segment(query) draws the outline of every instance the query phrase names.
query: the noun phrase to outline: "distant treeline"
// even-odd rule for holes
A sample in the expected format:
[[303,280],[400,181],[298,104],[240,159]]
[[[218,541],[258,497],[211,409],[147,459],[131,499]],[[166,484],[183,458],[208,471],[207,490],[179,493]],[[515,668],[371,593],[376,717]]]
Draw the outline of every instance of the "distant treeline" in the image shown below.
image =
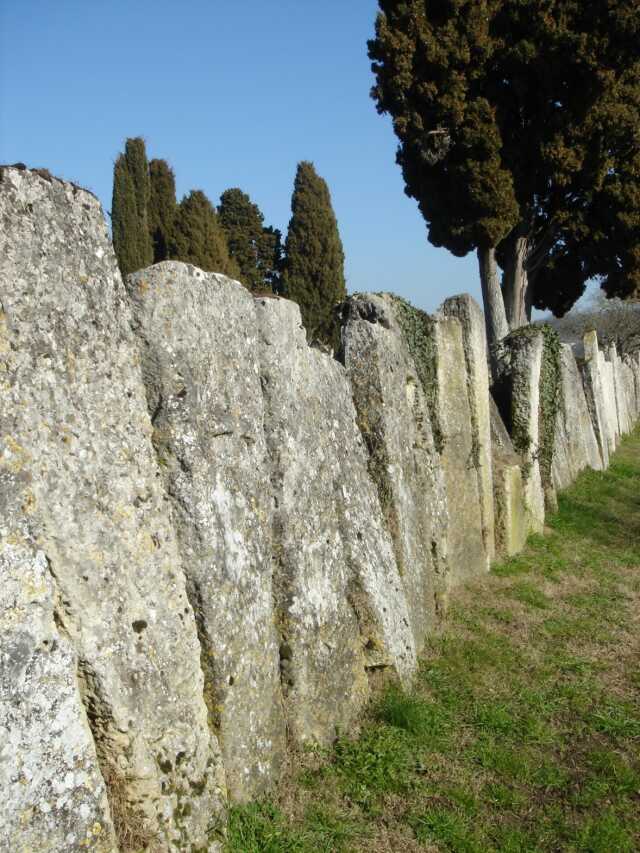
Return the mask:
[[310,162],[299,162],[292,197],[292,214],[284,247],[279,229],[264,225],[264,217],[258,206],[238,187],[223,191],[217,209],[202,190],[192,190],[177,203],[174,172],[165,159],[148,160],[144,140],[140,137],[127,139],[124,150],[115,161],[111,217],[114,249],[123,276],[165,259],[184,261],[207,271],[223,273],[242,282],[251,292],[281,294],[299,303],[308,337],[332,346],[337,346],[334,306],[346,297],[343,249],[328,187]]

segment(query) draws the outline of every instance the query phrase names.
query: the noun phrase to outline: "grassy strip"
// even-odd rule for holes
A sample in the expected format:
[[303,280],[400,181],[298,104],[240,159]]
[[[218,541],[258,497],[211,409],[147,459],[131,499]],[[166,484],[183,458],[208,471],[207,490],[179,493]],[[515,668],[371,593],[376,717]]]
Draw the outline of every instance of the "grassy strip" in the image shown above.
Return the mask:
[[539,853],[559,850],[579,853],[631,853],[640,849],[640,431],[624,441],[607,473],[587,472],[559,499],[559,512],[548,520],[548,536],[532,538],[526,550],[458,594],[444,635],[434,639],[422,663],[415,690],[407,696],[392,688],[376,703],[357,738],[340,737],[331,751],[306,754],[294,781],[275,801],[232,810],[227,853],[339,853],[343,851],[451,851],[455,853]]

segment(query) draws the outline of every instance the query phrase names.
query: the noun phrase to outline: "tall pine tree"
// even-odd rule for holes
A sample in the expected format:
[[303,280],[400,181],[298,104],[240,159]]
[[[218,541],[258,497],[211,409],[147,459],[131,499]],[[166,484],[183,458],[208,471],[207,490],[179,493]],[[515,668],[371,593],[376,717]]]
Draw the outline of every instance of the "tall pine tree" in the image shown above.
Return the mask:
[[218,210],[220,222],[226,234],[230,255],[237,263],[240,270],[241,280],[251,291],[260,291],[266,288],[277,289],[277,281],[281,251],[281,243],[280,232],[275,229],[263,227],[264,217],[258,206],[251,201],[250,197],[238,188],[231,188],[222,193]]
[[303,161],[298,166],[292,199],[292,213],[286,241],[283,275],[283,288],[285,296],[299,303],[303,320],[309,339],[317,339],[335,348],[339,345],[337,325],[334,314],[334,306],[346,298],[346,288],[344,275],[344,253],[327,184],[316,172],[312,163]]
[[122,275],[125,276],[149,265],[153,262],[153,251],[148,222],[148,210],[150,191],[149,169],[144,140],[138,137],[126,140],[124,154],[119,156],[114,167],[114,178],[112,204],[112,226],[114,247]]
[[230,256],[225,235],[217,216],[215,209],[205,194],[199,190],[193,190],[183,198],[178,207],[174,223],[172,238],[170,244],[170,257],[192,264],[205,271],[223,273],[233,278],[238,278],[240,274],[238,266]]
[[153,245],[154,263],[169,259],[169,250],[177,209],[174,173],[166,161],[161,159],[154,159],[149,164],[150,188],[150,197],[148,211],[148,220],[150,233]]

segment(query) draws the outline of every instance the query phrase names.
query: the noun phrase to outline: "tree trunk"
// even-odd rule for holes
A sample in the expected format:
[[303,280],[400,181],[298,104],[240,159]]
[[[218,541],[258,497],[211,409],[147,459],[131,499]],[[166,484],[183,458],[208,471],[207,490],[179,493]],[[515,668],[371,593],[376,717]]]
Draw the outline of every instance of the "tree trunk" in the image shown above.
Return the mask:
[[490,354],[497,343],[508,334],[509,330],[505,311],[505,307],[498,272],[495,247],[488,248],[480,246],[477,251],[483,300],[488,349]]
[[529,242],[526,236],[515,236],[508,241],[507,248],[508,255],[504,275],[504,299],[507,321],[511,331],[531,322],[532,297],[532,289],[526,267],[529,250]]

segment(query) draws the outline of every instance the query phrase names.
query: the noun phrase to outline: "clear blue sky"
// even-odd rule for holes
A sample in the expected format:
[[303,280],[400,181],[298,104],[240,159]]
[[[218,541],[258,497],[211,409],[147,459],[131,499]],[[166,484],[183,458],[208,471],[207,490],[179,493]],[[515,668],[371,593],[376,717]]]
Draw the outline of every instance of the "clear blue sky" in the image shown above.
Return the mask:
[[480,298],[474,255],[461,260],[427,244],[425,227],[414,201],[404,196],[402,179],[394,158],[396,145],[389,118],[378,116],[368,93],[373,81],[366,50],[377,8],[376,0],[289,0],[229,2],[218,0],[106,0],[0,0],[0,163],[20,161],[42,167],[93,190],[109,210],[113,162],[127,136],[143,135],[150,157],[165,157],[175,169],[179,197],[192,188],[202,188],[216,204],[223,189],[239,185],[260,206],[267,222],[286,232],[294,174],[298,160],[310,159],[329,184],[345,250],[348,290],[392,290],[431,311],[447,296],[465,290]]

